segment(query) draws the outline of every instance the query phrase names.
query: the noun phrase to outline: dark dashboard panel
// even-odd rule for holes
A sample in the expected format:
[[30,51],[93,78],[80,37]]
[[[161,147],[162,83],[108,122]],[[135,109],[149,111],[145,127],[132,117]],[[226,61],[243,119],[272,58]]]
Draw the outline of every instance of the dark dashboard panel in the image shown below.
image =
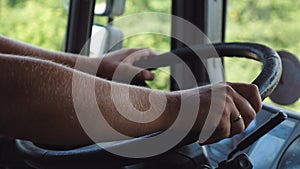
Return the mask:
[[288,119],[283,122],[261,138],[251,146],[242,152],[247,153],[254,166],[253,169],[271,169],[300,168],[299,156],[300,154],[300,130],[299,126],[300,114],[286,110],[273,106],[266,104],[265,103],[262,110],[257,116],[257,117],[246,130],[242,133],[233,137],[234,138],[225,139],[215,144],[210,145],[206,146],[207,151],[209,156],[210,162],[213,167],[217,167],[217,164],[221,161],[225,160],[227,156],[231,151],[243,138],[256,129],[280,110],[284,111],[288,115]]
[[283,154],[283,155],[280,160],[278,167],[278,169],[296,169],[300,168],[300,163],[299,159],[300,153],[300,136],[298,136],[289,146],[285,151]]

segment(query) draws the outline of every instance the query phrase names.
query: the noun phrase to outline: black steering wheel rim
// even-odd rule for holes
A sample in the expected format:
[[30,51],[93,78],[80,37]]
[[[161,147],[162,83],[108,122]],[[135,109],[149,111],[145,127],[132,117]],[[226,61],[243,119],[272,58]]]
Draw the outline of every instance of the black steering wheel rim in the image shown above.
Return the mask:
[[[21,140],[16,140],[16,144],[19,150],[27,162],[38,168],[67,168],[69,163],[80,168],[87,164],[91,165],[95,163],[100,164],[95,166],[96,168],[100,165],[106,164],[108,168],[127,165],[143,161],[144,159],[134,159],[125,157],[121,157],[110,153],[96,145],[92,145],[68,150],[53,150],[41,147],[29,141]],[[183,48],[171,51],[171,53],[180,57],[183,61],[188,62],[194,59],[200,59],[195,55],[195,51],[199,51],[212,50],[212,46],[220,56],[207,56],[207,58],[223,56],[233,56],[249,58],[263,62],[263,67],[261,72],[258,76],[252,83],[258,85],[262,100],[269,96],[279,82],[282,70],[281,61],[277,53],[269,47],[260,44],[248,43],[219,43],[221,44],[205,45],[198,45],[188,48]],[[170,57],[170,53],[161,54],[161,57],[153,57],[149,60],[144,61],[140,61],[135,65],[148,68],[153,64],[155,68],[161,66],[171,65],[177,63],[169,63]],[[140,138],[130,140],[121,144],[114,145],[116,148],[136,143],[145,138]],[[179,146],[191,143],[191,140],[187,139],[181,142]],[[114,162],[118,160],[118,163]]]
[[227,45],[223,44],[216,44],[215,47],[217,51],[220,55],[227,56],[233,56],[244,57],[252,59],[259,61],[263,63],[263,67],[261,72],[260,73],[252,83],[253,84],[257,85],[262,99],[263,100],[271,94],[276,87],[280,80],[280,79],[282,72],[282,67],[280,58],[276,51],[266,46],[260,44],[250,43],[228,43]]
[[[145,60],[138,61],[135,65],[140,67],[147,68],[154,68],[166,66],[179,64],[183,62],[189,62],[197,60],[201,58],[205,59],[223,57],[242,57],[259,61],[264,65],[260,73],[252,83],[257,85],[261,96],[262,100],[269,96],[276,87],[280,79],[282,71],[282,67],[280,58],[276,51],[264,45],[255,43],[240,43],[236,42],[234,43],[217,43],[212,45],[208,44],[204,44],[183,48],[176,49],[170,52],[162,54],[157,57],[152,57]],[[179,57],[180,60],[174,58],[174,56]]]

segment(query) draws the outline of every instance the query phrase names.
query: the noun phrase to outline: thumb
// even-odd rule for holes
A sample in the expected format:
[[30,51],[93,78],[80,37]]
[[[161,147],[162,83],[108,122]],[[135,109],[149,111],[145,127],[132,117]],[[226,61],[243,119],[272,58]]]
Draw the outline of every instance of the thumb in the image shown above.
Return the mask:
[[[155,79],[155,74],[148,70],[142,69],[136,76],[138,79],[143,80],[150,80],[151,81]],[[138,69],[141,69],[139,68],[135,67]]]
[[132,79],[136,77],[137,79],[142,80],[154,80],[155,76],[155,74],[148,70],[134,66],[127,64],[121,63],[117,68],[113,76],[113,80],[117,81],[121,81],[129,83]]

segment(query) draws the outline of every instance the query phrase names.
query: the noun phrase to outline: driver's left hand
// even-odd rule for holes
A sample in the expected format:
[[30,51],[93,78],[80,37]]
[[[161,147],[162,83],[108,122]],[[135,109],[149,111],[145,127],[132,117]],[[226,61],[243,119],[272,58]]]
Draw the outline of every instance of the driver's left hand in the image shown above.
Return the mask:
[[134,66],[133,67],[133,63],[143,58],[145,59],[148,57],[156,56],[157,54],[152,50],[148,48],[132,48],[128,49],[122,49],[105,54],[101,61],[101,62],[100,66],[97,72],[97,76],[107,79],[117,81],[121,81],[132,80],[133,77],[137,78],[140,80],[153,80],[155,77],[154,73],[153,73],[148,70]]

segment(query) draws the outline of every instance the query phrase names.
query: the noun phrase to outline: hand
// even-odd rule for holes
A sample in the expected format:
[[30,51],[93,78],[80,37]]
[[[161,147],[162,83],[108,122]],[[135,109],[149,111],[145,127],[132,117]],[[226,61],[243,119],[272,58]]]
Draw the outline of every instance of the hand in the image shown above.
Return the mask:
[[123,49],[119,50],[106,54],[103,58],[101,62],[100,67],[97,73],[97,76],[111,80],[120,81],[124,81],[124,79],[129,79],[130,81],[134,77],[138,78],[140,80],[153,80],[156,76],[151,72],[147,70],[137,67],[133,66],[133,63],[141,59],[142,58],[146,58],[150,56],[156,56],[156,53],[152,50],[148,48],[133,48],[131,49]]
[[[200,103],[199,107],[198,116],[195,124],[193,130],[200,133],[200,142],[204,144],[208,144],[213,143],[225,138],[230,137],[243,131],[250,123],[255,117],[257,112],[261,110],[262,105],[260,95],[257,86],[252,84],[234,83],[218,83],[218,84],[196,88],[191,90],[183,91],[182,95],[184,95],[185,101],[189,102],[195,99],[199,99],[194,97],[200,97]],[[214,101],[212,104],[212,95],[214,97]]]

